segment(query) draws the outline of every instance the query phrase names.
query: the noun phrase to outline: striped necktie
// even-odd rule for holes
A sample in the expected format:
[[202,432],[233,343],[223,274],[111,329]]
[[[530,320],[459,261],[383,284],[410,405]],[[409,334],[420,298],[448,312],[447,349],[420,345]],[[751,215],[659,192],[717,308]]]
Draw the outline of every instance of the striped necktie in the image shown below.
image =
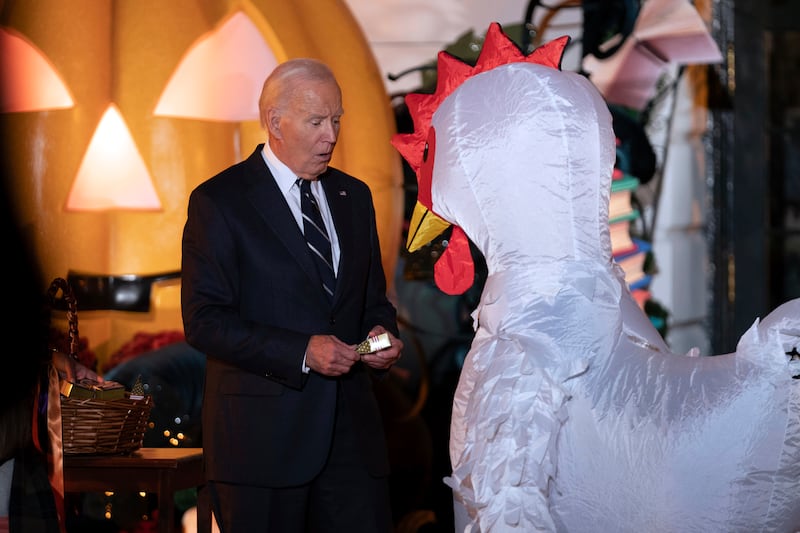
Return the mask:
[[333,296],[336,281],[332,261],[331,243],[322,218],[316,199],[311,191],[309,180],[298,179],[301,193],[301,207],[305,239],[313,257],[325,291],[330,300]]

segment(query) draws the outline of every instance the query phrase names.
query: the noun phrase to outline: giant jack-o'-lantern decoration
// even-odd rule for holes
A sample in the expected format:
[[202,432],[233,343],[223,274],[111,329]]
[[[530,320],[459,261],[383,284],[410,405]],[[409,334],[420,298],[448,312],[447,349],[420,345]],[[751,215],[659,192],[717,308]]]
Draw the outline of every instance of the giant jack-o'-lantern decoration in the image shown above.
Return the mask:
[[[134,275],[155,278],[180,269],[180,242],[189,192],[195,185],[247,155],[264,136],[257,119],[257,101],[262,81],[278,61],[301,56],[320,58],[332,67],[343,88],[343,128],[332,164],[367,181],[374,194],[387,281],[391,283],[399,246],[402,218],[402,168],[389,139],[396,130],[390,104],[369,46],[344,2],[333,0],[275,0],[139,2],[84,0],[67,1],[4,1],[0,26],[3,77],[1,116],[13,196],[23,230],[33,243],[45,276],[52,278],[72,272],[115,277]],[[164,283],[154,283],[149,310],[143,313],[109,310],[81,311],[81,333],[102,360],[139,331],[181,329],[178,278],[166,276]],[[102,167],[100,184],[91,184],[91,165]],[[121,178],[132,178],[135,185],[124,185]]]

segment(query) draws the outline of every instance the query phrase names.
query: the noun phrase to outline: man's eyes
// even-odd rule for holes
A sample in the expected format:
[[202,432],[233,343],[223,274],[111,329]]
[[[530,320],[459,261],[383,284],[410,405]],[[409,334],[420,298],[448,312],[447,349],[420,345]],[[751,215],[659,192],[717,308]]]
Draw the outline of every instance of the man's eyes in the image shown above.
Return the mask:
[[[309,122],[314,126],[319,126],[324,124],[326,120],[318,119],[314,119]],[[335,118],[331,120],[332,124],[337,126],[340,125],[340,120],[339,118]]]

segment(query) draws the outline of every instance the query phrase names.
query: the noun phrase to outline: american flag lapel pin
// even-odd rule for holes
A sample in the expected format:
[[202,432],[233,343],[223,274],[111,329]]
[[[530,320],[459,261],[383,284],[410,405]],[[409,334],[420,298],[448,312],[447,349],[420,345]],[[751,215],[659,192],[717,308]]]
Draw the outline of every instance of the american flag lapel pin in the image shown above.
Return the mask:
[[339,193],[340,196],[345,197],[347,196],[347,192],[344,190],[340,190]]

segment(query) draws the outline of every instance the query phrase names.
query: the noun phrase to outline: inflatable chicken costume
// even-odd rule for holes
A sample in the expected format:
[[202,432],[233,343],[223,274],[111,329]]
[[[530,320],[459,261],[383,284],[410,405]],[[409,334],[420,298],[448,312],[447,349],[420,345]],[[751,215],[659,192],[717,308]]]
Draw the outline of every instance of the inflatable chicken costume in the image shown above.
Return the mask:
[[472,241],[484,256],[489,274],[473,316],[475,335],[454,396],[450,440],[452,475],[444,480],[453,489],[457,532],[550,531],[587,532],[790,532],[800,529],[800,360],[800,300],[791,300],[754,325],[742,337],[735,353],[712,356],[673,353],[632,298],[621,270],[612,260],[607,213],[616,147],[609,108],[593,85],[583,75],[559,70],[567,36],[544,45],[526,56],[492,23],[474,68],[443,51],[439,55],[437,90],[434,94],[411,94],[405,98],[414,122],[414,133],[394,136],[393,144],[418,174],[418,205],[410,225],[408,248],[413,251],[453,226],[447,250],[435,266],[436,285],[451,295],[465,291],[474,281],[468,242]]

